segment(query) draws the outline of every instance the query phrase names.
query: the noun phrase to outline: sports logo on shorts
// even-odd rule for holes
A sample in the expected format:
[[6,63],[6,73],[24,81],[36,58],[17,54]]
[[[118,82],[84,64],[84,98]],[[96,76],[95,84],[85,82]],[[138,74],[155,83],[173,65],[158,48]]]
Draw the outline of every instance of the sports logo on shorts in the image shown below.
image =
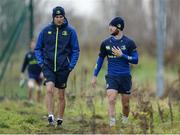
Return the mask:
[[127,94],[130,94],[132,92],[130,91],[126,91]]
[[66,87],[66,83],[64,83],[60,86],[62,87]]

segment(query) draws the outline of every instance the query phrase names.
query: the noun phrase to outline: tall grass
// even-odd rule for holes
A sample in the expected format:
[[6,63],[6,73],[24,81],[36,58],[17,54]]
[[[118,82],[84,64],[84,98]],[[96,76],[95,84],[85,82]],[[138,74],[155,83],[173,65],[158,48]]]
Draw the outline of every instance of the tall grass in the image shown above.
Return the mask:
[[[110,129],[108,125],[107,102],[105,87],[105,81],[104,76],[106,73],[106,59],[98,78],[98,84],[96,89],[93,89],[90,84],[91,79],[98,54],[98,50],[91,47],[86,47],[81,49],[81,55],[76,68],[70,75],[68,82],[68,86],[66,90],[67,105],[66,108],[63,128],[61,129],[46,127],[47,122],[44,101],[40,103],[30,104],[25,100],[27,93],[26,86],[21,89],[18,85],[19,81],[20,69],[24,55],[24,51],[14,55],[13,58],[8,66],[6,75],[0,87],[0,93],[1,97],[8,98],[0,102],[1,106],[0,111],[1,114],[0,121],[4,121],[0,125],[0,132],[3,133],[83,133],[145,133],[143,134],[152,133],[179,133],[180,117],[179,113],[180,109],[179,102],[179,95],[175,99],[173,98],[175,93],[180,87],[180,81],[178,78],[178,74],[170,79],[169,83],[166,87],[167,91],[162,99],[158,99],[155,94],[156,86],[155,82],[156,70],[155,59],[146,55],[140,56],[140,60],[139,65],[133,67],[132,75],[133,79],[132,97],[130,102],[131,110],[129,118],[131,122],[127,125],[123,125],[121,122],[121,109],[122,109],[119,96],[117,100],[116,109],[117,126],[114,130]],[[56,104],[57,106],[57,98],[55,101],[55,114],[57,114]],[[166,73],[171,75],[171,72]]]

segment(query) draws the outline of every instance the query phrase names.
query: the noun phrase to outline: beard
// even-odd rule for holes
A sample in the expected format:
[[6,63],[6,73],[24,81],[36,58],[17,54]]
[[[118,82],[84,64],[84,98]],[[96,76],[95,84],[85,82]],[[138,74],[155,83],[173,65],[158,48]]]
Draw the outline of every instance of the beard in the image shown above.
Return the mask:
[[119,34],[119,30],[117,29],[112,33],[110,34],[113,36],[115,36]]

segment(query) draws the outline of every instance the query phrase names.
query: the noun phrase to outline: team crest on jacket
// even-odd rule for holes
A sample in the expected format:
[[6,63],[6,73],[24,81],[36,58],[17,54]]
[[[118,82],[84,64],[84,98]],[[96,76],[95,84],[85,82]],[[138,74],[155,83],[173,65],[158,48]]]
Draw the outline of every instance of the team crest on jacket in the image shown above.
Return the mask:
[[126,46],[124,45],[122,45],[121,48],[121,50],[126,50]]
[[67,31],[63,31],[62,34],[63,36],[67,36],[68,35]]
[[26,57],[31,58],[31,54],[27,54],[29,55]]
[[106,50],[110,50],[110,46],[106,46]]

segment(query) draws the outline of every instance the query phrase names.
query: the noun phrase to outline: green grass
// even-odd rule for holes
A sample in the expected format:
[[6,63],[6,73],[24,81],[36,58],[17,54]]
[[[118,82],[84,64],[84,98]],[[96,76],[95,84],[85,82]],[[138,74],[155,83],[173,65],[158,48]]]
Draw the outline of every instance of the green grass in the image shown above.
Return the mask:
[[[78,100],[73,101],[74,103],[70,103],[71,101],[67,102],[67,106],[66,108],[63,128],[59,129],[51,127],[47,127],[46,110],[42,104],[35,103],[31,104],[24,100],[19,101],[5,100],[1,102],[0,115],[1,113],[0,122],[1,120],[0,127],[0,133],[16,133],[20,134],[21,133],[26,134],[31,133],[89,133],[93,133],[92,127],[94,126],[91,124],[95,119],[95,133],[143,133],[142,127],[140,126],[141,120],[134,117],[130,112],[130,123],[127,125],[123,125],[120,120],[121,111],[121,107],[120,102],[117,102],[116,107],[117,121],[117,125],[116,129],[112,131],[108,126],[107,101],[105,98],[102,104],[97,95],[93,100],[95,111],[95,116],[91,108],[87,106],[87,98],[82,98],[82,100],[76,99]],[[179,112],[179,108],[178,104],[173,104],[173,110],[174,120],[172,124],[171,122],[169,113],[169,109],[167,105],[167,100],[160,101],[161,107],[165,113],[163,114],[164,118],[164,122],[161,122],[158,111],[157,107],[156,102],[152,101],[153,109],[154,120],[153,124],[154,128],[153,129],[153,133],[179,133],[179,126],[180,122],[179,121],[180,117]],[[131,111],[138,111],[136,105],[137,105],[135,97],[131,102],[131,107],[132,105]],[[148,128],[147,133],[150,133],[150,130]],[[94,120],[93,118],[94,115]],[[148,115],[147,118],[148,120]]]
[[[27,86],[20,89],[18,85],[19,83],[20,69],[25,52],[21,50],[18,55],[14,54],[9,64],[4,78],[0,86],[0,115],[0,133],[15,133],[19,134],[21,133],[25,134],[32,133],[32,134],[39,133],[46,133],[50,134],[63,133],[76,133],[78,134],[85,133],[145,133],[180,133],[179,127],[180,123],[180,110],[179,101],[175,99],[172,101],[173,117],[173,122],[171,122],[170,110],[169,109],[167,97],[162,100],[158,100],[155,96],[156,84],[156,62],[154,58],[144,54],[140,56],[139,64],[132,67],[133,91],[131,103],[131,112],[129,118],[131,122],[127,125],[123,125],[120,120],[121,112],[121,107],[120,98],[117,99],[116,109],[117,125],[116,129],[110,129],[108,126],[107,99],[105,93],[105,81],[104,76],[106,73],[106,59],[102,69],[98,77],[98,84],[96,90],[91,87],[90,83],[98,52],[97,51],[86,49],[88,50],[81,50],[81,54],[80,59],[75,70],[71,73],[66,91],[67,106],[66,107],[63,128],[59,129],[50,127],[47,127],[47,111],[43,100],[39,103],[34,103],[32,104],[26,101],[27,95]],[[146,131],[142,125],[144,121],[139,118],[144,117],[147,121],[147,125],[150,121],[149,115],[143,115],[150,112],[142,111],[143,106],[139,107],[138,94],[143,94],[141,98],[148,100],[152,106],[153,116],[153,125],[152,132],[149,126]],[[165,73],[166,79],[177,80],[177,75],[176,70],[170,70],[169,68],[165,68]],[[157,106],[157,101],[158,101],[163,111],[162,117],[163,115],[164,122],[161,121]],[[139,113],[137,118],[133,114],[133,112]],[[57,114],[57,108],[53,111]],[[150,108],[145,104],[146,109]],[[44,88],[43,95],[44,97],[45,90]],[[93,113],[93,108],[95,109],[95,113]],[[57,105],[56,100],[54,105]]]
[[155,59],[149,56],[143,55],[144,56],[140,56],[138,65],[133,66],[135,65],[133,65],[132,75],[134,79],[136,82],[137,83],[140,85],[141,85],[145,82],[147,81],[151,81],[151,83],[155,84],[156,78],[156,61],[154,60]]

